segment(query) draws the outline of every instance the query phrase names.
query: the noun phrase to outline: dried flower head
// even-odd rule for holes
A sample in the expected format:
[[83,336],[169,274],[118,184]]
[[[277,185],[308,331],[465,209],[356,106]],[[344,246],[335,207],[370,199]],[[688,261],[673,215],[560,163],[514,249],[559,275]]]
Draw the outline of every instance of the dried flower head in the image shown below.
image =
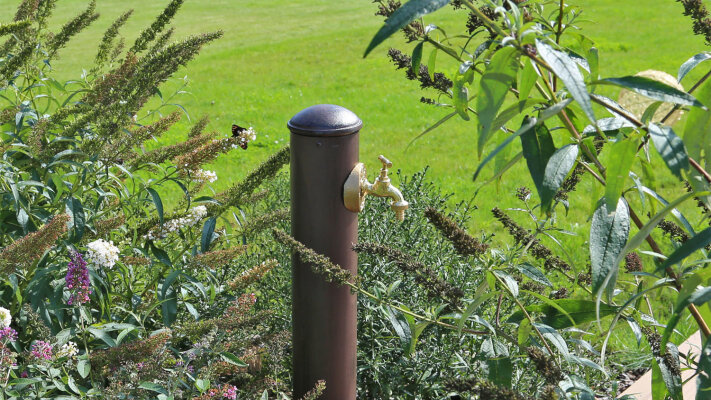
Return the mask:
[[544,266],[548,269],[556,269],[566,271],[571,269],[570,265],[558,257],[554,255],[551,250],[546,247],[526,229],[521,227],[500,209],[496,207],[492,210],[493,215],[498,219],[511,235],[517,243],[528,245],[530,244],[529,249],[530,253],[536,258],[544,261]]
[[531,195],[531,190],[524,186],[520,187],[516,190],[516,197],[520,200],[524,202],[528,200],[529,199]]
[[265,261],[258,265],[244,272],[239,276],[228,282],[227,285],[232,291],[239,291],[244,289],[263,278],[266,274],[279,265],[276,260],[271,259]]
[[559,367],[558,367],[553,359],[547,356],[537,347],[528,347],[526,351],[530,359],[534,364],[537,370],[548,384],[556,384],[565,378],[565,375]]
[[384,245],[373,243],[359,243],[353,246],[353,250],[359,253],[364,253],[384,257],[392,261],[402,272],[414,275],[415,281],[425,289],[430,297],[435,298],[442,298],[454,305],[459,306],[464,295],[463,291],[438,276],[437,273],[423,264],[415,260],[409,255],[398,250]]
[[625,257],[625,268],[627,272],[638,272],[643,270],[642,262],[639,256],[636,252],[629,252]]
[[432,207],[428,207],[425,211],[425,215],[430,222],[451,242],[455,249],[460,255],[469,256],[478,256],[484,253],[488,249],[488,245],[482,243],[470,235],[449,218]]
[[61,214],[56,216],[49,222],[37,231],[29,234],[17,240],[0,251],[0,271],[4,273],[10,273],[18,269],[26,267],[30,265],[37,260],[48,250],[53,247],[57,239],[67,231],[67,223],[70,219],[67,214]]

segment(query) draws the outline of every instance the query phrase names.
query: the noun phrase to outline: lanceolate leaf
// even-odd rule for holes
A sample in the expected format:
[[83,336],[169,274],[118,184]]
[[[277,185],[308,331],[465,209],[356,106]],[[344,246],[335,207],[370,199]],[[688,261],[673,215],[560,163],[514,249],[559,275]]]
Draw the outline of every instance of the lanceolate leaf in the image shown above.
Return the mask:
[[[609,118],[604,118],[597,121],[598,126],[600,130],[604,132],[609,131],[613,131],[618,130],[622,128],[631,128],[635,126],[625,118],[619,117],[611,117]],[[586,127],[583,131],[584,134],[592,134],[596,132],[596,130],[594,126],[591,125]]]
[[672,266],[675,264],[680,262],[693,253],[711,243],[711,228],[708,228],[698,233],[684,243],[671,254],[659,268],[659,270],[663,270]]
[[711,53],[707,52],[703,52],[693,56],[688,60],[681,65],[678,72],[678,83],[693,69],[699,64],[704,61],[711,59]]
[[478,141],[478,155],[481,156],[483,149],[491,134],[492,130],[492,123],[503,103],[507,93],[516,78],[517,71],[519,66],[518,57],[519,53],[515,48],[509,47],[504,47],[495,53],[481,78],[479,93],[477,100],[477,109],[479,122],[478,127],[479,134]]
[[468,121],[470,118],[467,112],[468,108],[468,90],[465,79],[459,75],[455,81],[452,88],[453,94],[453,101],[457,112],[462,119]]
[[531,60],[524,59],[524,66],[521,72],[521,76],[520,81],[518,86],[519,94],[519,100],[523,100],[527,99],[530,92],[534,86],[536,81],[538,77],[537,73],[533,65]]
[[[693,158],[698,162],[702,162],[701,156],[703,149],[705,154],[711,155],[711,140],[708,140],[708,133],[711,132],[711,111],[698,108],[690,108],[684,130],[683,140],[687,147],[689,156]],[[702,84],[696,93],[699,99],[707,104],[711,104],[711,80],[707,80],[704,84]],[[707,164],[709,157],[706,157]]]
[[711,394],[711,338],[707,338],[700,355],[697,370],[699,374],[697,378],[697,383],[698,387],[697,391],[696,400],[706,400]]
[[618,201],[623,191],[631,167],[635,159],[638,145],[638,140],[632,136],[625,139],[621,139],[614,143],[611,149],[611,156],[607,168],[607,178],[605,192],[605,202],[610,212],[614,210],[618,205]]
[[551,135],[545,125],[541,124],[532,129],[521,135],[521,140],[523,155],[525,159],[530,173],[539,195],[544,192],[543,182],[546,166],[549,160],[555,151],[555,147]]
[[609,212],[605,203],[601,201],[593,215],[590,231],[590,257],[591,261],[593,293],[597,294],[604,290],[608,298],[612,297],[619,267],[618,258],[627,240],[630,228],[629,210],[624,199],[619,198],[615,212]]
[[624,248],[618,256],[618,258],[615,264],[619,264],[624,256],[628,253],[636,249],[646,238],[652,231],[664,218],[668,213],[673,211],[678,205],[692,197],[695,193],[687,193],[673,201],[655,215],[628,241]]
[[449,3],[449,0],[411,0],[395,11],[385,22],[385,23],[372,39],[364,54],[364,58],[376,47],[391,35],[407,25],[414,20],[420,17],[435,11]]
[[201,252],[204,253],[208,251],[211,243],[212,243],[214,231],[216,226],[216,217],[212,217],[205,221],[202,232],[201,239]]
[[[560,299],[558,300],[552,300],[559,308],[554,307],[548,304],[535,304],[525,307],[529,313],[537,312],[544,314],[540,321],[556,329],[562,329],[596,320],[595,302],[591,300],[575,299]],[[619,308],[605,304],[600,304],[600,317],[604,317],[609,315],[613,315],[617,312]],[[513,322],[523,320],[523,313],[518,311],[509,318],[508,322]],[[565,313],[561,312],[561,309],[565,311]],[[571,319],[575,322],[574,324]]]
[[423,48],[424,42],[420,42],[414,49],[412,54],[411,65],[412,71],[415,75],[419,75],[419,70],[422,58]]
[[512,134],[505,140],[481,162],[473,176],[473,180],[476,181],[476,180],[484,166],[490,161],[501,151],[512,142],[516,138],[532,129],[536,126],[537,122],[536,118],[532,118],[526,117],[523,122],[520,128],[516,132]]
[[595,123],[596,121],[592,108],[590,97],[586,89],[583,77],[576,63],[565,53],[554,49],[545,42],[537,39],[536,46],[539,54],[548,64],[556,75],[563,82],[573,98],[577,101],[591,122]]
[[85,229],[85,212],[80,200],[73,197],[71,197],[66,200],[65,209],[70,218],[69,223],[68,221],[69,228],[73,230],[71,233],[73,242],[77,242],[81,240]]
[[164,213],[163,204],[159,194],[158,195],[157,191],[152,188],[146,188],[147,192],[148,191],[152,198],[158,214],[160,223],[163,224],[164,220]]
[[502,127],[513,118],[521,114],[525,110],[529,108],[542,103],[545,102],[543,99],[525,99],[514,104],[500,112],[492,123],[490,135],[494,133],[494,132]]
[[627,76],[619,78],[608,78],[596,81],[597,84],[608,84],[623,87],[631,90],[641,95],[655,100],[683,105],[687,105],[705,108],[706,107],[693,96],[687,93],[658,81],[649,78],[638,76]]
[[579,149],[577,144],[569,144],[557,150],[550,158],[545,168],[542,184],[542,188],[539,192],[541,202],[541,206],[544,212],[549,211],[551,204],[563,181],[575,164],[578,154]]
[[669,343],[667,345],[661,348],[666,348],[666,351],[661,354],[654,357],[663,381],[669,393],[667,398],[674,400],[683,400],[682,387],[682,380],[680,372],[681,370],[679,358],[679,353],[676,345]]
[[670,127],[651,124],[648,127],[651,138],[655,148],[661,156],[668,167],[674,175],[681,179],[683,178],[681,172],[683,170],[688,170],[690,166],[688,156],[683,142],[673,131]]

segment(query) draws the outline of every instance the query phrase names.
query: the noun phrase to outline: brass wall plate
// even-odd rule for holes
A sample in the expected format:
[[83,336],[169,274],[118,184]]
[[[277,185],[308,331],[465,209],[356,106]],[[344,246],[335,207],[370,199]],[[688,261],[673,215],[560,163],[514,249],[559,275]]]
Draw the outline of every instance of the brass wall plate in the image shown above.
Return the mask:
[[363,190],[364,186],[367,181],[366,169],[364,163],[357,163],[346,180],[343,189],[344,206],[349,210],[356,213],[360,212],[364,207],[366,193]]

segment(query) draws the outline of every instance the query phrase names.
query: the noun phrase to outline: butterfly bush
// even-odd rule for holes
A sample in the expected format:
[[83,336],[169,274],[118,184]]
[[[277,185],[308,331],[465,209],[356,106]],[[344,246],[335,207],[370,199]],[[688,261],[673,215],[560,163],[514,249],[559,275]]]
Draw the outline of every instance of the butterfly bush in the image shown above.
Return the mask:
[[189,228],[196,225],[207,216],[207,208],[203,205],[192,208],[185,216],[172,219],[166,222],[161,226],[159,226],[154,228],[144,237],[150,240],[158,240],[166,238],[171,233],[176,232],[181,229]]
[[[158,392],[176,400],[187,400],[206,394],[193,384],[198,379],[208,382],[219,398],[259,398],[267,387],[276,397],[288,391],[287,347],[282,319],[269,318],[251,302],[250,311],[238,319],[222,317],[241,294],[256,292],[263,279],[249,279],[238,287],[228,283],[265,259],[263,230],[286,219],[282,218],[259,219],[271,211],[263,203],[277,195],[259,188],[290,161],[287,147],[220,193],[202,188],[218,178],[206,165],[231,152],[242,152],[257,136],[253,128],[228,135],[229,126],[222,127],[205,116],[193,119],[176,101],[185,92],[188,80],[179,81],[175,92],[164,97],[162,85],[194,59],[203,47],[222,36],[220,31],[175,38],[170,23],[184,0],[172,0],[148,27],[125,35],[137,39],[127,43],[122,30],[134,12],[127,11],[116,18],[97,39],[97,50],[84,71],[57,71],[49,67],[71,39],[98,18],[95,1],[86,0],[86,7],[64,24],[49,19],[55,6],[64,0],[20,0],[16,15],[0,15],[0,175],[0,198],[10,201],[0,202],[0,364],[0,398],[155,398]],[[263,362],[248,370],[236,359],[255,353],[254,346],[263,346]],[[236,206],[242,219],[263,221],[240,232],[234,232],[232,216]],[[168,135],[172,144],[159,147],[157,138]],[[56,79],[74,74],[81,77],[67,81]],[[207,343],[197,354],[192,344]],[[270,272],[262,268],[259,278]]]
[[41,340],[39,340],[32,344],[30,351],[31,356],[38,360],[43,360],[47,361],[52,359],[53,355],[53,346],[48,342]]
[[67,273],[65,279],[66,288],[70,291],[71,295],[67,302],[70,305],[80,305],[89,302],[92,291],[87,264],[80,253],[75,252],[71,256],[71,260],[68,264]]
[[93,264],[101,267],[112,268],[119,259],[119,249],[114,245],[112,241],[108,242],[102,239],[95,240],[87,245],[87,259]]
[[203,183],[207,182],[212,183],[217,180],[217,175],[214,171],[199,169],[192,172],[191,174],[193,181],[199,183]]
[[3,307],[0,307],[0,328],[5,328],[9,327],[12,322],[12,318],[11,314],[9,310]]

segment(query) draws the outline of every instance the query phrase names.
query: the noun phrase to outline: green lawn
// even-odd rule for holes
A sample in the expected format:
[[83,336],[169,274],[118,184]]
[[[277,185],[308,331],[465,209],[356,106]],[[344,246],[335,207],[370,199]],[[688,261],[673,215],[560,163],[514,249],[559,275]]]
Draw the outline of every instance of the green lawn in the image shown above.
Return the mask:
[[[176,18],[177,37],[218,29],[225,30],[224,38],[208,47],[183,73],[190,79],[189,94],[178,98],[194,118],[206,113],[212,116],[211,129],[227,134],[232,123],[254,126],[260,135],[257,142],[247,150],[221,157],[212,167],[218,174],[216,191],[237,180],[269,154],[288,142],[287,120],[300,110],[317,103],[335,103],[351,109],[364,121],[361,143],[361,158],[369,167],[372,175],[379,164],[376,156],[385,154],[407,175],[430,165],[430,177],[455,194],[455,200],[469,200],[482,185],[471,181],[471,177],[479,161],[475,153],[476,123],[454,119],[407,148],[408,143],[418,134],[449,111],[421,104],[418,84],[404,79],[402,71],[396,71],[384,55],[389,45],[412,51],[400,37],[388,40],[366,59],[362,58],[363,51],[383,20],[373,15],[376,8],[370,0],[293,0],[288,2],[272,0],[222,0],[204,1],[188,0]],[[675,75],[678,66],[692,55],[706,49],[701,38],[689,35],[691,22],[681,14],[682,6],[673,0],[652,0],[641,6],[634,3],[610,0],[576,1],[585,11],[579,24],[587,35],[599,44],[602,76],[620,76],[651,68],[663,70]],[[90,69],[96,45],[107,26],[123,11],[133,7],[136,12],[123,31],[128,43],[158,14],[167,1],[99,0],[97,7],[102,16],[90,29],[79,36],[54,65],[64,78],[79,77],[83,68]],[[476,200],[479,209],[473,228],[487,231],[499,229],[487,211],[495,205],[502,207],[518,206],[510,194],[521,184],[532,185],[521,163],[507,175],[500,186],[489,185],[482,188]],[[458,32],[466,15],[448,7],[426,19],[426,23],[435,23],[450,32]],[[60,0],[54,23],[59,25],[78,12],[88,2],[84,0]],[[2,1],[0,5],[0,20],[7,21],[11,18],[16,1]],[[586,236],[571,223],[563,222],[583,234],[571,243],[570,251],[578,251]],[[574,216],[582,225],[592,204],[584,204]],[[168,93],[179,84],[171,82],[162,91]],[[578,190],[591,190],[591,184],[585,181]],[[159,143],[169,142],[177,138],[160,138]],[[484,178],[492,174],[484,171]]]

